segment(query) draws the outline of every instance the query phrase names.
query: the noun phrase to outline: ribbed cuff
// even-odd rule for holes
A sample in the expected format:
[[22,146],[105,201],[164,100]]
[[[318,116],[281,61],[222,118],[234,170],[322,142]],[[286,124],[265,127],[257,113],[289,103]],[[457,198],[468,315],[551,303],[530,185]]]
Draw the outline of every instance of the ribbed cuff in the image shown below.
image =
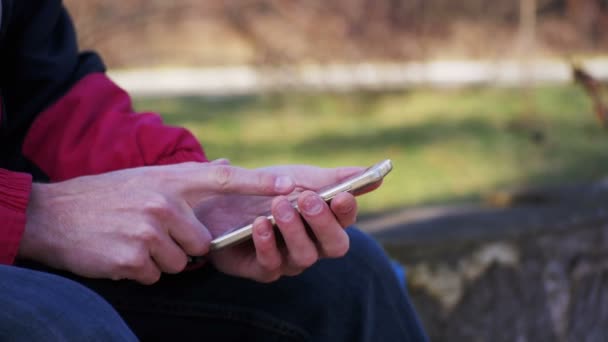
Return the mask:
[[28,174],[8,171],[4,169],[0,169],[0,218],[1,222],[0,227],[0,264],[11,264],[14,262],[25,227],[26,219],[26,212],[29,200],[32,184],[32,177]]

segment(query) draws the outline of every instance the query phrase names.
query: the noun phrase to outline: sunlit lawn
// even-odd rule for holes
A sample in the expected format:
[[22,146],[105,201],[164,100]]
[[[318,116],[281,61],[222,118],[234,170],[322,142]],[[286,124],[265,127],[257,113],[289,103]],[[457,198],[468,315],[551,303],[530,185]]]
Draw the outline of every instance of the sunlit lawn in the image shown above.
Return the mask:
[[574,86],[540,88],[527,95],[520,89],[421,90],[387,93],[323,94],[295,94],[224,98],[170,98],[138,99],[135,104],[139,110],[152,110],[162,113],[167,123],[189,127],[200,140],[210,158],[227,157],[235,164],[250,167],[282,163],[309,163],[323,166],[368,165],[386,158],[393,159],[395,168],[381,189],[360,199],[362,210],[368,212],[424,203],[476,199],[493,190],[530,185],[581,181],[599,178],[608,172],[608,134],[599,127],[591,111],[591,105],[583,92]]

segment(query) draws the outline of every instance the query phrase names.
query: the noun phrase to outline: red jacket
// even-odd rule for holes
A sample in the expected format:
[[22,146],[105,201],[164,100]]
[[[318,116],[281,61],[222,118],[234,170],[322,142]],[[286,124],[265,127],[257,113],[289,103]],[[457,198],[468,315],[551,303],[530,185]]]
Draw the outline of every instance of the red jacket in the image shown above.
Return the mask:
[[117,86],[104,74],[105,68],[100,58],[94,53],[79,53],[71,20],[59,0],[0,0],[0,258],[0,264],[10,264],[14,262],[26,221],[26,210],[32,182],[60,181],[75,177],[101,173],[124,168],[175,163],[187,161],[207,161],[197,140],[187,131],[181,128],[165,126],[157,114],[149,113],[134,114],[128,94]]

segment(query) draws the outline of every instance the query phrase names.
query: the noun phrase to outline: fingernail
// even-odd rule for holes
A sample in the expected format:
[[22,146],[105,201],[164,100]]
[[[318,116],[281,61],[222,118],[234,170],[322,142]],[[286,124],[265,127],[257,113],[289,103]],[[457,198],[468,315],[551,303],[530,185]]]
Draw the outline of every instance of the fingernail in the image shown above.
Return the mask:
[[354,208],[353,206],[346,206],[342,207],[339,207],[338,209],[340,214],[348,214],[352,212]]
[[291,177],[287,176],[278,176],[275,181],[275,190],[278,192],[285,192],[291,190],[291,189],[294,184],[294,183]]
[[303,203],[304,207],[303,209],[307,215],[315,215],[321,212],[321,211],[323,207],[323,203],[319,197],[315,195],[309,195],[304,199]]
[[282,221],[287,221],[291,220],[294,216],[294,209],[292,205],[288,202],[285,200],[278,204],[276,211],[277,218],[281,220]]
[[[259,236],[263,238],[264,239],[268,239],[271,237],[271,233],[272,233],[271,229],[268,225],[264,224],[267,222],[259,222],[258,225],[259,225],[257,231]],[[262,220],[267,220],[265,219],[259,219]]]

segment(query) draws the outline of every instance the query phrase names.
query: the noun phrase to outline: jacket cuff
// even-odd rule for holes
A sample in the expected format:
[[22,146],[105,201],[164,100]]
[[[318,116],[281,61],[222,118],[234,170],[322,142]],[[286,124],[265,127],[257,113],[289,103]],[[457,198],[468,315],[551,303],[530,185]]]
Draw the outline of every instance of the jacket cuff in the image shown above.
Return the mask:
[[0,226],[0,264],[12,264],[15,260],[21,239],[25,230],[26,218],[26,213],[32,186],[32,179],[31,175],[24,173],[11,172],[4,169],[0,169],[0,218],[3,222]]

